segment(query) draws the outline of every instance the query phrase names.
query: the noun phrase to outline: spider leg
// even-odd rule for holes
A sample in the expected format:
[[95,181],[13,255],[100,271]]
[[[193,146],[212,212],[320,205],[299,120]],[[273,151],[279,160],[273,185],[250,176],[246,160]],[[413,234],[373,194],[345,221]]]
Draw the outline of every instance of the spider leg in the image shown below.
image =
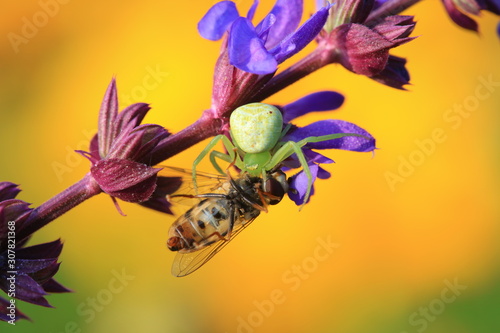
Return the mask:
[[218,164],[216,160],[216,158],[217,158],[226,162],[233,164],[234,158],[230,158],[232,157],[228,154],[225,154],[215,150],[211,152],[209,157],[212,164],[217,171],[218,172],[222,174],[226,174],[223,170]]
[[[217,157],[223,160],[228,162],[232,162],[236,158],[235,147],[228,138],[224,135],[216,135],[202,151],[194,161],[192,167],[192,179],[196,194],[197,193],[196,170],[197,166],[206,155],[210,153],[210,160],[213,165],[215,169],[223,175],[225,174],[222,169],[218,164],[215,159]],[[212,150],[219,141],[222,141],[229,154],[225,154]]]
[[272,169],[294,153],[296,154],[303,169],[307,177],[308,181],[308,185],[302,206],[298,209],[301,209],[308,200],[310,195],[313,179],[310,169],[304,154],[301,147],[307,143],[307,142],[302,143],[303,139],[302,141],[298,142],[289,141],[284,144],[276,151],[271,160],[266,166],[267,171]]

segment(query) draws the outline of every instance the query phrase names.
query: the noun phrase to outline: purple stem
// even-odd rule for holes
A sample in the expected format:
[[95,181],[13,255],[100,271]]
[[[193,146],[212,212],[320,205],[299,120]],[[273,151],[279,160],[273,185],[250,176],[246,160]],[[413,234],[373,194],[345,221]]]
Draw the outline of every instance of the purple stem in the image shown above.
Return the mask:
[[[18,239],[20,240],[25,238],[84,201],[102,192],[101,188],[94,180],[89,172],[81,180],[33,210],[25,227],[18,232]],[[176,154],[201,141],[217,134],[221,130],[222,119],[212,117],[212,110],[208,110],[203,113],[202,117],[193,124],[178,133],[171,136],[159,143],[152,160],[152,164],[156,164]]]
[[224,119],[214,117],[212,110],[209,109],[204,111],[201,117],[197,121],[181,131],[166,138],[159,143],[155,149],[151,161],[152,165],[158,164],[182,151],[203,140],[219,134],[225,121]]
[[319,69],[333,62],[332,53],[320,45],[315,50],[288,68],[271,79],[254,97],[251,102],[259,102],[269,97]]
[[49,200],[33,210],[29,217],[25,227],[19,231],[17,236],[19,240],[23,239],[71,209],[91,197],[102,192],[99,186],[88,172],[84,177],[84,178]]

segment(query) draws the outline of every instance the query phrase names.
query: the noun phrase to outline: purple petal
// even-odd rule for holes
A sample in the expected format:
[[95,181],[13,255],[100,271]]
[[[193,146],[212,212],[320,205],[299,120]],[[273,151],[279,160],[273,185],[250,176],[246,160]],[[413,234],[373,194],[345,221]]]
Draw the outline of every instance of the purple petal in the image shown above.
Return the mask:
[[330,164],[335,162],[331,159],[321,154],[311,150],[307,149],[303,149],[304,154],[308,162],[311,162],[319,164]]
[[16,298],[30,303],[46,307],[52,307],[47,301],[44,297],[48,294],[44,290],[34,279],[27,275],[21,275],[16,275]]
[[324,169],[320,167],[319,166],[318,171],[317,178],[322,179],[329,179],[331,177],[331,173]]
[[[304,203],[304,199],[308,186],[308,180],[307,176],[303,170],[289,178],[289,182],[290,188],[288,192],[288,195],[291,200],[295,202],[295,204],[299,206]],[[309,168],[311,172],[313,180],[312,181],[313,186],[312,186],[308,202],[314,193],[314,182],[317,176],[319,168],[316,164],[310,164]]]
[[27,274],[34,273],[54,265],[55,264],[57,264],[57,258],[55,259],[32,259],[28,260],[24,259],[19,259],[16,265],[17,270]]
[[202,19],[198,22],[198,31],[203,38],[214,41],[221,39],[224,34],[229,28],[231,25],[239,16],[235,3],[231,1],[221,1],[212,6]]
[[308,137],[328,135],[342,133],[346,133],[362,135],[368,138],[353,136],[348,136],[316,143],[309,143],[304,146],[313,149],[339,149],[362,152],[367,152],[375,150],[375,139],[366,131],[355,124],[340,120],[322,120],[301,128],[299,127],[288,133],[284,138],[285,141],[290,140],[297,142]]
[[172,214],[170,207],[171,203],[166,200],[166,196],[173,193],[178,190],[182,183],[182,177],[171,177],[157,176],[157,186],[155,190],[150,199],[140,204],[148,208],[156,210],[168,214]]
[[116,122],[116,129],[117,133],[121,132],[123,128],[127,127],[128,124],[133,123],[134,127],[140,125],[147,112],[151,109],[149,105],[145,103],[136,103],[127,107],[120,112],[117,117]]
[[342,1],[332,1],[332,15],[336,25],[339,25],[349,23],[363,23],[367,18],[372,10],[376,0],[344,0]]
[[28,319],[29,321],[29,318],[16,308],[15,314],[15,318],[11,318],[11,317],[7,315],[10,314],[10,309],[8,309],[9,305],[10,307],[11,305],[10,301],[5,300],[4,298],[0,297],[0,320],[5,322],[9,321],[13,319],[16,321],[20,319]]
[[[475,15],[479,15],[482,6],[479,4],[484,1],[480,0],[461,0],[459,1],[455,1],[455,5],[461,10],[467,13]],[[486,2],[490,0],[485,0]]]
[[[335,162],[333,160],[321,154],[306,148],[302,148],[305,157],[308,164],[330,164]],[[296,155],[297,154],[293,154],[283,162],[283,167],[281,168],[285,171],[290,169],[299,168],[301,167],[301,164]]]
[[72,290],[68,289],[53,279],[49,279],[49,280],[42,285],[42,286],[45,291],[46,292],[51,293],[55,293],[72,292]]
[[500,0],[489,0],[491,1],[486,1],[482,6],[485,10],[489,11],[497,15],[500,15]]
[[258,36],[254,28],[248,19],[244,18],[238,18],[233,24],[229,34],[228,48],[230,64],[244,71],[256,74],[268,74],[277,70],[277,63],[273,56],[265,49],[263,42]]
[[[277,0],[276,3],[270,12],[270,14],[275,15],[276,21],[271,28],[265,45],[268,50],[278,45],[283,39],[296,30],[300,23],[303,11],[303,0]],[[259,31],[258,26],[256,31]]]
[[31,277],[41,286],[48,281],[56,274],[59,269],[60,265],[60,263],[54,262],[54,263],[48,266],[28,275]]
[[458,25],[466,29],[478,32],[478,26],[475,20],[472,19],[468,16],[462,13],[457,7],[453,0],[442,0],[443,3],[451,19]]
[[405,85],[409,84],[410,79],[410,75],[408,71],[405,66],[406,64],[406,59],[390,55],[386,67],[379,74],[369,77],[371,79],[383,84],[397,89],[406,90]]
[[[21,200],[13,199],[2,201],[0,203],[0,253],[7,249],[7,240],[9,229],[9,221],[15,221],[15,228],[16,232],[19,232],[25,227],[27,218],[33,211],[30,207],[29,209],[29,204]],[[18,245],[23,240],[17,239]]]
[[289,35],[284,39],[277,46],[269,51],[275,56],[277,62],[280,63],[297,53],[312,41],[322,29],[328,17],[328,13],[329,7],[324,7],[311,16],[295,33]]
[[[265,46],[271,27],[276,23],[276,17],[272,14],[268,14],[259,24],[255,29],[256,32],[259,39],[260,38],[263,42]],[[266,48],[267,49],[268,49],[267,45]]]
[[[141,182],[136,185],[130,187],[123,190],[109,193],[113,198],[116,204],[116,201],[114,198],[122,199],[121,200],[134,203],[140,203],[148,200],[151,196],[156,186],[156,176],[151,176],[153,177],[148,178]],[[121,211],[120,214],[125,215]]]
[[394,16],[385,17],[382,22],[379,23],[371,29],[391,41],[395,41],[398,39],[403,39],[409,36],[414,29],[416,24],[413,16],[394,15]]
[[345,24],[336,28],[332,33],[335,34],[341,56],[340,61],[343,66],[355,73],[370,76],[380,73],[386,66],[389,55],[389,49],[395,45],[378,33],[363,25],[359,24]]
[[163,198],[159,197],[153,197],[144,202],[139,203],[140,205],[150,209],[152,209],[162,213],[173,215],[173,213],[171,209],[170,210],[171,204],[164,196]]
[[16,184],[9,182],[0,182],[0,201],[8,200],[10,199],[14,199],[21,191]]
[[344,101],[344,96],[339,93],[332,91],[322,91],[320,92],[312,93],[296,101],[286,105],[282,108],[283,112],[283,119],[284,123],[287,123],[294,119],[311,112],[317,112],[334,110],[340,107]]
[[151,152],[161,140],[169,136],[169,132],[165,130],[162,126],[150,124],[144,124],[146,125],[141,125],[135,128],[130,132],[126,130],[121,133],[116,139],[113,144],[108,155],[108,158],[119,159],[128,159],[140,162],[144,158],[149,159]]
[[497,26],[497,34],[500,39],[500,21]]
[[326,0],[315,0],[316,10],[318,10],[326,5]]
[[25,259],[42,259],[44,258],[53,259],[57,258],[60,254],[63,246],[61,241],[59,239],[54,241],[46,243],[36,245],[20,249],[17,250],[17,254],[20,258]]
[[98,138],[100,156],[102,157],[106,156],[109,148],[116,135],[116,125],[115,121],[118,113],[118,100],[117,95],[116,82],[114,78],[113,78],[107,89],[107,90],[103,99],[99,113],[98,130],[99,140]]
[[[101,157],[99,153],[98,140],[98,135],[96,134],[91,140],[89,146],[90,157],[84,156],[87,158],[93,163],[92,161],[96,161],[100,159],[101,159]],[[75,151],[78,152],[80,151]]]
[[132,137],[136,132],[140,133],[141,139],[141,146],[134,152],[136,153],[130,155],[130,158],[136,161],[143,163],[148,163],[152,155],[157,147],[159,142],[171,135],[164,127],[157,125],[150,124],[146,124],[138,127],[131,133]]
[[150,167],[144,164],[129,160],[109,159],[98,161],[91,169],[92,175],[103,191],[113,196],[128,202],[141,202],[150,198],[156,187],[156,173],[162,169]]
[[259,3],[259,0],[254,0],[254,2],[247,13],[247,15],[246,17],[251,21],[253,20],[257,7]]

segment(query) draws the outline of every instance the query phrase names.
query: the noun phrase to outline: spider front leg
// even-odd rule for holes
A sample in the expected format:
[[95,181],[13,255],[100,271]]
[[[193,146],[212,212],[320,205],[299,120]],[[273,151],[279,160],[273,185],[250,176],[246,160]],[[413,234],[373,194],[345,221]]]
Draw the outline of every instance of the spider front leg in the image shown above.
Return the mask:
[[[218,135],[214,137],[193,162],[192,171],[192,177],[195,193],[197,193],[196,170],[197,166],[206,155],[210,152],[210,160],[216,170],[223,175],[226,175],[222,169],[218,164],[215,159],[216,157],[222,160],[230,163],[234,161],[237,156],[235,151],[235,147],[228,138],[224,135]],[[220,140],[223,144],[228,152],[228,154],[224,154],[220,152],[215,151],[211,151]],[[236,163],[239,163],[238,159]]]
[[289,141],[285,143],[274,153],[272,158],[270,162],[266,165],[266,170],[270,170],[279,164],[294,153],[296,154],[303,169],[307,177],[308,181],[308,186],[304,197],[304,201],[300,209],[304,206],[307,202],[309,198],[312,187],[313,178],[308,164],[304,154],[301,148],[308,143],[321,142],[340,138],[348,136],[356,136],[365,138],[364,136],[352,133],[338,133],[322,136],[308,137],[298,142]]
[[294,153],[296,154],[303,169],[306,175],[308,180],[308,184],[306,192],[303,203],[299,209],[300,211],[307,202],[309,198],[312,187],[313,179],[310,169],[304,154],[301,148],[305,143],[299,142],[288,141],[275,152],[271,160],[266,167],[267,171],[272,169]]

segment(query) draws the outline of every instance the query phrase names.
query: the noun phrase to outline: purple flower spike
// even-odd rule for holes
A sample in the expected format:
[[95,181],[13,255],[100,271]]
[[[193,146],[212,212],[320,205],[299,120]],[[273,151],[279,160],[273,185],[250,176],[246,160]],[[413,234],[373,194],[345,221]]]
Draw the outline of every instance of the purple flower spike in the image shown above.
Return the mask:
[[409,35],[413,30],[415,24],[412,18],[407,16],[403,17],[387,17],[383,22],[372,28],[359,24],[346,24],[340,26],[331,33],[335,36],[336,43],[342,51],[339,60],[342,65],[353,72],[371,77],[377,75],[385,69],[389,58],[389,50],[413,39]]
[[[403,16],[399,15],[387,16],[390,11],[374,20],[368,19],[373,9],[380,6],[384,1],[364,0],[344,0],[333,3],[327,22],[323,30],[318,37],[319,48],[325,51],[326,57],[330,63],[339,63],[352,72],[370,77],[377,81],[399,89],[404,89],[403,85],[409,82],[403,78],[407,76],[409,80],[409,75],[402,75],[403,71],[407,73],[406,69],[390,67],[395,65],[389,54],[390,50],[414,39],[409,35],[414,31],[415,23],[412,16]],[[398,66],[404,66],[404,62],[398,62]]]
[[321,91],[306,96],[294,102],[288,104],[282,107],[284,123],[287,123],[294,119],[311,112],[331,111],[339,108],[343,103],[345,98],[342,94],[332,91]]
[[156,145],[170,134],[161,126],[148,124],[139,125],[150,108],[146,103],[136,103],[126,108],[118,114],[118,104],[116,84],[114,78],[110,83],[103,100],[99,117],[99,125],[98,134],[92,139],[89,152],[77,151],[90,160],[92,164],[91,173],[94,179],[103,191],[115,198],[130,202],[143,202],[149,200],[156,188],[157,173],[160,169],[152,167],[146,164],[154,152]]
[[[450,17],[456,24],[465,29],[477,32],[478,30],[478,25],[476,21],[468,15],[474,15],[479,16],[481,11],[483,10],[491,12],[497,15],[500,15],[500,0],[442,0],[444,6]],[[500,31],[498,33],[500,36]]]
[[364,137],[352,136],[348,136],[336,139],[320,142],[306,144],[305,148],[316,149],[340,149],[361,152],[369,152],[375,150],[375,140],[367,131],[352,123],[340,120],[323,120],[311,124],[301,128],[297,127],[289,132],[285,137],[284,140],[299,141],[305,138],[313,136],[319,136],[342,133],[350,133],[362,135]]
[[[0,288],[12,299],[8,301],[0,297],[0,320],[13,324],[20,319],[30,319],[18,310],[12,312],[11,308],[14,298],[45,307],[51,307],[45,297],[49,292],[66,292],[70,291],[56,282],[53,277],[59,268],[58,258],[63,247],[59,240],[49,243],[28,247],[24,247],[30,235],[20,238],[21,233],[29,226],[31,216],[36,214],[33,209],[29,208],[29,204],[23,201],[14,198],[19,192],[15,185],[10,183],[0,183],[0,197],[8,199],[0,201]],[[12,253],[16,253],[13,259]],[[15,288],[11,287],[14,283]]]

